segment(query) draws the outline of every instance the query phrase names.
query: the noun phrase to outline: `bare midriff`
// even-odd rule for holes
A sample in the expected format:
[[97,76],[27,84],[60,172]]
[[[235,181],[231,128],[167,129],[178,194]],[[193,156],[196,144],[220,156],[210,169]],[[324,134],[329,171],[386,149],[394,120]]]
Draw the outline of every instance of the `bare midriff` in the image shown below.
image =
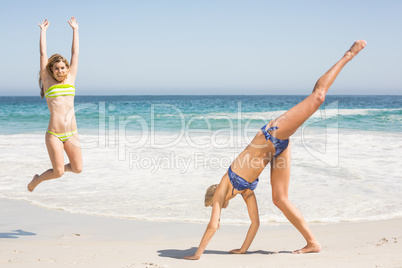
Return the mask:
[[50,118],[48,128],[48,130],[57,133],[65,133],[73,131],[77,129],[74,107],[74,96],[61,96],[53,98],[46,98],[50,114]]
[[257,179],[266,166],[272,159],[275,153],[275,149],[271,141],[267,141],[262,131],[259,131],[250,144],[246,148],[233,162],[231,166],[233,172],[247,181],[251,183]]

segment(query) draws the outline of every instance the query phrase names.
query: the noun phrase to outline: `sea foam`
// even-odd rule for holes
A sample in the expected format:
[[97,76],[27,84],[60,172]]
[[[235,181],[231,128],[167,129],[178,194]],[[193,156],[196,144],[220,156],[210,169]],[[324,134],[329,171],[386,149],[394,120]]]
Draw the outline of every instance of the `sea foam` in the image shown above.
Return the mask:
[[[144,133],[129,132],[123,137],[110,133],[106,136],[80,133],[85,168],[81,174],[65,173],[62,178],[41,183],[32,194],[25,188],[34,175],[51,167],[44,141],[44,133],[30,134],[1,135],[0,196],[4,198],[25,200],[35,205],[69,212],[158,221],[175,221],[208,222],[211,208],[204,208],[203,201],[205,190],[209,185],[218,183],[235,157],[241,152],[255,133],[245,137],[235,132],[232,136],[216,135],[212,132],[202,132],[180,137],[169,132],[158,131],[154,137],[143,137]],[[395,132],[391,133],[372,131],[315,128],[307,126],[298,130],[291,138],[292,163],[289,194],[290,199],[301,211],[308,222],[336,222],[387,219],[402,216],[402,198],[400,194],[402,187],[400,157],[402,150],[401,133]],[[272,203],[268,166],[260,176],[260,182],[255,192],[258,200],[261,223],[288,221]],[[235,197],[222,213],[222,221],[228,223],[249,223],[246,206],[240,197]],[[140,138],[146,141],[140,146],[135,146]]]

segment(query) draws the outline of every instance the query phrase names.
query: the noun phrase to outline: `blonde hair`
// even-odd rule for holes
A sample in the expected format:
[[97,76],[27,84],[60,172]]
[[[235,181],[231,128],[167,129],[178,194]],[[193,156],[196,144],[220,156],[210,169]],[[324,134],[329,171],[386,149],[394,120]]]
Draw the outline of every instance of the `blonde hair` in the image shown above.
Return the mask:
[[[60,62],[64,62],[68,70],[70,67],[68,60],[59,54],[53,54],[48,60],[48,62],[46,66],[46,69],[51,76],[52,77],[56,80],[56,79],[54,76],[52,69],[54,64]],[[39,81],[40,93],[42,99],[44,96],[44,89],[41,77],[39,72]]]
[[206,191],[205,198],[205,206],[207,207],[212,205],[215,192],[218,186],[218,184],[214,184],[214,185],[209,186]]

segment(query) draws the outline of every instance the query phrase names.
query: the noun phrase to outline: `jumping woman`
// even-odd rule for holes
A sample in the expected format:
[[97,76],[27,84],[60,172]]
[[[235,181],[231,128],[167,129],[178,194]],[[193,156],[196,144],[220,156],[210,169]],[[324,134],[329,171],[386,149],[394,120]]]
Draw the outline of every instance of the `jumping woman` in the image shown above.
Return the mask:
[[205,198],[205,206],[212,206],[211,218],[206,230],[195,255],[185,257],[186,259],[195,260],[199,259],[219,226],[221,209],[227,207],[231,199],[240,193],[247,207],[251,222],[246,238],[240,249],[234,249],[229,253],[244,254],[248,250],[259,228],[259,214],[254,190],[258,183],[258,178],[265,167],[270,163],[271,170],[270,172],[273,202],[302,235],[308,244],[303,248],[292,253],[304,253],[317,252],[321,251],[321,246],[313,234],[299,210],[289,201],[288,194],[290,175],[290,149],[289,138],[309,117],[315,113],[324,101],[328,90],[344,66],[365,47],[366,42],[358,39],[337,63],[318,80],[311,95],[276,119],[272,120],[259,131],[251,142],[245,149],[232,163],[218,185],[213,185],[208,188]]
[[[79,173],[82,171],[82,156],[76,122],[74,108],[74,103],[75,89],[74,85],[77,73],[79,48],[78,23],[74,17],[68,22],[73,31],[73,38],[70,64],[63,56],[56,54],[48,58],[46,50],[46,32],[49,26],[47,18],[39,25],[41,29],[40,38],[40,76],[39,81],[41,97],[45,97],[50,114],[50,119],[45,136],[46,145],[51,162],[52,168],[47,170],[40,175],[36,174],[26,188],[31,192],[43,181],[61,177],[65,171]],[[64,158],[63,151],[65,151],[69,159],[70,163],[64,165]]]

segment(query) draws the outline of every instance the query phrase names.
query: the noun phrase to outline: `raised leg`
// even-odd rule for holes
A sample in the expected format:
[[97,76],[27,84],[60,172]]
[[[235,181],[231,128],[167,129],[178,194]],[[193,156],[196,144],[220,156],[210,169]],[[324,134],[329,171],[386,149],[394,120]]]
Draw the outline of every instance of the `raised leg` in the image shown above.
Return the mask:
[[300,211],[291,203],[288,197],[290,174],[290,143],[289,146],[276,158],[271,163],[271,178],[272,196],[273,202],[304,237],[307,243],[306,247],[293,252],[295,253],[301,253],[318,252],[321,250],[321,246],[313,234]]
[[63,144],[58,138],[47,132],[45,138],[49,156],[52,165],[52,169],[49,169],[40,175],[36,174],[33,178],[31,182],[27,185],[28,190],[32,192],[40,183],[44,181],[61,177],[64,173],[65,168],[64,165]]
[[321,77],[318,80],[311,95],[276,119],[269,123],[268,127],[274,126],[278,126],[278,130],[272,132],[272,135],[280,139],[286,139],[290,137],[310,116],[316,112],[325,99],[325,97],[330,87],[338,75],[345,65],[365,47],[366,42],[362,40],[357,40],[352,46],[338,62]]

